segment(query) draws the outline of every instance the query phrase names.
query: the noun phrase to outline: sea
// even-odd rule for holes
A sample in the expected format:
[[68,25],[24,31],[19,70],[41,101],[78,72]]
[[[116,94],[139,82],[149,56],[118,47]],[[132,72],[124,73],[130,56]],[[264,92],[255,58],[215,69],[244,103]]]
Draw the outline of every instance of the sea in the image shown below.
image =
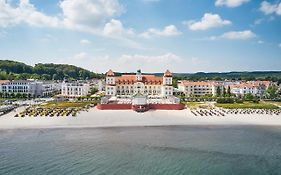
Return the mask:
[[281,127],[271,126],[162,126],[160,127],[129,127],[95,128],[41,129],[26,129],[0,130],[0,175],[94,175],[281,175]]

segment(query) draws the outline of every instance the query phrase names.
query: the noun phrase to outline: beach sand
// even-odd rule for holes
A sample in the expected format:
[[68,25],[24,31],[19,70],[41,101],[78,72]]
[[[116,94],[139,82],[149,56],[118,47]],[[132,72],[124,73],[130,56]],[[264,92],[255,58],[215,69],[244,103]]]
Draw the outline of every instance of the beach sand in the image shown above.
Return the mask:
[[143,113],[137,113],[133,111],[127,110],[99,110],[95,108],[90,109],[88,112],[84,111],[78,113],[77,117],[68,116],[60,117],[27,117],[29,116],[23,118],[19,117],[14,117],[15,114],[25,109],[23,108],[18,108],[17,110],[0,117],[0,129],[8,129],[31,128],[74,128],[78,127],[82,128],[91,127],[112,127],[135,126],[155,126],[178,125],[277,125],[281,125],[281,116],[271,115],[259,115],[255,114],[247,115],[243,114],[233,115],[230,114],[225,116],[195,116],[191,113],[189,109],[182,110],[176,111],[162,110],[154,111],[150,111]]

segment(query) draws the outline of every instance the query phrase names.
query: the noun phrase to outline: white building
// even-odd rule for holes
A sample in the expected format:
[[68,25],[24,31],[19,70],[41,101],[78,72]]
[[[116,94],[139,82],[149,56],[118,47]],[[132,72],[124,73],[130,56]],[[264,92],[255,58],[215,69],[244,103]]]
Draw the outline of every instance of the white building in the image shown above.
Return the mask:
[[112,70],[109,70],[106,74],[106,84],[105,89],[107,97],[108,96],[119,96],[123,95],[128,96],[132,96],[137,94],[146,95],[159,96],[163,97],[168,96],[172,96],[173,94],[172,77],[172,73],[171,72],[167,70],[162,77],[159,77],[154,75],[146,74],[142,74],[140,70],[138,70],[136,74],[123,74],[119,76],[115,75]]
[[54,92],[58,91],[56,84],[57,83],[55,83],[51,81],[41,81],[30,79],[28,80],[18,80],[8,81],[0,83],[0,92],[8,94],[26,94],[24,95],[30,96],[43,97],[52,95]]
[[211,81],[193,81],[183,80],[178,82],[178,90],[181,92],[185,93],[187,97],[200,96],[204,96],[208,95],[213,96],[217,95],[217,88],[219,87],[221,90],[222,91],[224,87],[223,88],[223,84],[217,82]]
[[105,79],[93,79],[91,80],[90,81],[90,86],[95,88],[99,91],[105,91]]
[[61,83],[55,83],[52,81],[40,81],[36,83],[38,84],[37,87],[37,91],[40,95],[41,96],[45,97],[48,96],[54,95],[54,93],[60,92],[61,88]]
[[90,86],[88,83],[76,82],[63,82],[62,84],[61,91],[61,95],[67,97],[76,97],[87,96],[89,94]]
[[196,82],[192,81],[183,80],[178,82],[178,88],[180,92],[184,92],[186,95],[190,97],[195,96],[202,96],[209,95],[216,96],[218,87],[219,87],[221,92],[226,91],[227,91],[229,87],[232,94],[244,96],[245,94],[250,93],[257,96],[261,96],[265,95],[266,89],[270,86],[274,85],[275,87],[275,83],[268,81],[194,81]]
[[248,81],[246,82],[239,82],[238,84],[230,85],[231,93],[236,94],[234,95],[239,95],[244,96],[246,94],[250,93],[257,96],[261,96],[265,95],[266,91],[269,86],[273,85],[275,84],[269,81]]

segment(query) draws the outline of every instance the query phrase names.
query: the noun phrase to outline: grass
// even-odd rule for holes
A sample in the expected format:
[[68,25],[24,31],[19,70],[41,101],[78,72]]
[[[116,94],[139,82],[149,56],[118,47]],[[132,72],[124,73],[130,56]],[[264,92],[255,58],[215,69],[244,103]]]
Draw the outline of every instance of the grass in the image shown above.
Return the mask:
[[189,108],[193,109],[200,108],[208,108],[209,105],[205,102],[186,102],[182,103],[184,104]]
[[66,101],[68,102],[51,102],[43,103],[41,106],[48,108],[71,108],[82,107],[82,108],[90,104],[92,104],[95,102],[83,102],[85,101],[81,102],[83,101],[75,102],[70,102]]
[[277,101],[266,101],[265,103],[277,105],[277,106],[281,106],[281,102]]
[[257,103],[249,102],[243,102],[245,103],[240,103],[226,104],[216,103],[215,106],[229,109],[279,109],[278,106],[277,106],[273,104],[262,102]]

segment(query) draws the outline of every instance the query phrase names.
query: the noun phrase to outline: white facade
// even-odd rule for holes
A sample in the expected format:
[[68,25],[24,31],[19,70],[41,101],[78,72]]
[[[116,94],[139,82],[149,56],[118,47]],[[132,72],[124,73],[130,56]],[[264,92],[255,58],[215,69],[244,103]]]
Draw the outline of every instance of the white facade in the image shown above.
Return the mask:
[[44,96],[48,96],[55,92],[57,90],[55,87],[55,83],[51,82],[40,81],[34,80],[13,80],[15,81],[11,81],[3,83],[0,86],[0,92],[10,94],[24,94],[34,96],[39,96],[43,97]]
[[89,93],[90,87],[88,83],[71,82],[63,82],[62,84],[61,91],[61,95],[67,97],[76,97],[87,96]]
[[248,86],[242,85],[238,85],[231,87],[231,93],[236,94],[234,95],[239,95],[244,96],[244,95],[249,93],[255,95],[259,96],[263,94],[264,94],[265,90],[264,88],[257,86],[252,86],[246,85]]
[[219,87],[221,90],[222,92],[224,86],[217,83],[209,81],[200,81],[196,82],[184,80],[178,82],[178,90],[181,92],[185,93],[188,97],[197,96],[204,96],[208,95],[213,96],[217,95],[217,88]]
[[115,76],[113,72],[111,70],[107,72],[106,81],[106,85],[105,89],[107,97],[108,96],[116,96],[120,95],[131,96],[137,94],[147,95],[162,96],[168,96],[173,95],[172,76],[172,74],[168,71],[166,71],[163,77],[159,77],[152,75],[146,74],[142,74],[140,70],[135,74],[126,74],[119,76]]
[[180,92],[184,92],[187,96],[198,96],[211,95],[215,96],[217,92],[217,88],[219,87],[222,93],[225,88],[226,92],[228,88],[229,87],[232,94],[244,96],[245,94],[250,93],[254,95],[261,96],[265,94],[266,90],[269,86],[273,84],[272,82],[266,81],[251,81],[247,82],[241,81],[236,81],[232,82],[228,81],[198,81],[196,82],[184,80],[183,81],[179,81],[178,86],[178,88]]

